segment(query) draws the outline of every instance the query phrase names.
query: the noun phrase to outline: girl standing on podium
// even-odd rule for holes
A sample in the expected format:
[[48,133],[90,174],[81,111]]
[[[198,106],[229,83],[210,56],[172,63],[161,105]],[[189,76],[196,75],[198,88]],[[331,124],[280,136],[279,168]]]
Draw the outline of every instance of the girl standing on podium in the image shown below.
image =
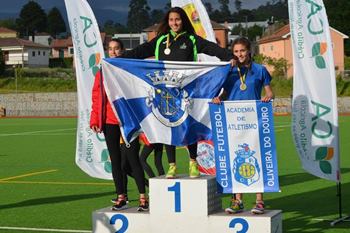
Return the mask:
[[[132,176],[134,177],[140,193],[140,204],[137,211],[143,211],[148,210],[148,202],[145,195],[145,180],[143,171],[140,163],[138,159],[139,148],[138,139],[131,143],[131,148],[127,148],[122,144],[121,134],[118,121],[107,98],[103,85],[103,80],[100,71],[96,75],[92,92],[92,109],[90,119],[90,127],[95,133],[99,133],[103,132],[105,137],[106,142],[112,165],[112,174],[117,196],[118,197],[112,200],[113,204],[112,209],[117,211],[128,208],[127,203],[127,172],[131,177],[131,172],[126,170],[132,170]],[[118,39],[113,39],[109,42],[108,53],[110,58],[114,58],[121,55],[124,49],[122,41]],[[127,165],[129,165],[130,169],[126,169]],[[123,157],[131,158],[127,160]]]
[[[234,40],[232,44],[232,52],[238,59],[238,65],[234,67],[232,72],[224,84],[224,91],[220,96],[213,99],[213,103],[219,104],[223,100],[260,100],[264,102],[268,102],[273,99],[274,95],[270,85],[271,77],[265,67],[252,61],[251,52],[251,44],[249,40],[243,37]],[[224,210],[229,214],[242,212],[244,210],[243,199],[243,194],[237,192],[233,197],[230,206]],[[264,214],[264,208],[263,193],[256,193],[256,203],[251,211],[254,214]],[[261,98],[261,93],[264,86],[265,96]]]
[[[158,29],[158,35],[152,40],[141,45],[130,51],[126,51],[122,56],[126,58],[138,58],[142,59],[152,57],[158,60],[177,61],[197,61],[197,53],[203,53],[208,55],[215,56],[224,61],[230,61],[233,57],[230,52],[214,43],[204,39],[196,34],[194,29],[184,10],[179,7],[172,7],[167,13],[164,18],[160,23]],[[197,143],[188,145],[190,159],[189,166],[189,176],[192,178],[196,178],[200,176],[200,174],[196,160],[197,154]],[[165,145],[168,158],[169,166],[168,172],[166,174],[167,178],[176,178],[176,147],[172,145]]]

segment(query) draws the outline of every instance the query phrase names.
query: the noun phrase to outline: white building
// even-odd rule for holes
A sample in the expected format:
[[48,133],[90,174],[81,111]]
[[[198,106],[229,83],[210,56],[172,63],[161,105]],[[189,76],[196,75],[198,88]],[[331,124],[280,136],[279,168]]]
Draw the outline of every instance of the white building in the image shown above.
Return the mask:
[[255,26],[259,26],[263,28],[267,28],[268,24],[268,20],[264,21],[259,21],[247,22],[241,21],[243,22],[234,23],[230,23],[226,22],[221,24],[226,27],[229,28],[229,32],[230,31],[234,28],[240,25],[244,28],[249,28]]
[[121,40],[123,42],[125,49],[130,50],[128,49],[132,49],[143,43],[147,41],[147,34],[145,33],[126,33],[122,34],[114,34],[113,38],[117,38]]
[[34,36],[34,40],[33,42],[33,37],[31,36],[28,37],[28,40],[32,41],[32,42],[48,46],[50,46],[50,45],[53,40],[53,39],[50,34],[46,33],[47,32],[43,32],[41,33],[36,33]]
[[49,63],[50,47],[40,44],[34,43],[30,41],[17,38],[0,38],[0,48],[3,52],[5,59],[5,64],[11,66],[15,65],[19,65],[23,67],[48,67]]

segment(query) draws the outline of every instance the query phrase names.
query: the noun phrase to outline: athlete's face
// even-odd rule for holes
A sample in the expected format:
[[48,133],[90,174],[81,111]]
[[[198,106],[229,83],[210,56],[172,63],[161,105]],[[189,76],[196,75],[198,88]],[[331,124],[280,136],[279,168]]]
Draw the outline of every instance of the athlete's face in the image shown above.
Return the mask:
[[168,22],[169,26],[172,30],[173,31],[176,33],[178,33],[182,31],[182,26],[183,28],[182,21],[182,20],[179,14],[175,12],[171,12],[169,15]]
[[110,41],[109,43],[108,52],[110,58],[114,58],[121,55],[122,54],[122,50],[120,44],[118,42],[114,41]]
[[249,60],[249,52],[245,45],[241,44],[235,44],[233,48],[233,53],[238,59],[239,63],[244,64],[246,64]]

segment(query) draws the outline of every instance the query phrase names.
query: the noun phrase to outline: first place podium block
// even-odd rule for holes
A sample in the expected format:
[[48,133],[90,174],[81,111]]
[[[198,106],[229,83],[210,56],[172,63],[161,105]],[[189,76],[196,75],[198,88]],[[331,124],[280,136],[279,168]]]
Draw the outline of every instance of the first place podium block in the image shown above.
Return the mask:
[[278,210],[268,210],[264,215],[253,215],[247,211],[242,213],[231,215],[226,214],[221,208],[221,202],[220,195],[216,193],[217,189],[215,177],[211,176],[202,176],[196,179],[191,179],[186,176],[180,176],[175,179],[167,179],[163,176],[150,179],[149,193],[150,201],[150,212],[137,212],[136,208],[132,208],[116,212],[106,208],[93,212],[93,232],[100,233],[110,232],[131,233],[135,232],[150,233],[187,233],[211,233],[215,232],[226,233],[238,232],[245,233],[282,233],[282,213]]

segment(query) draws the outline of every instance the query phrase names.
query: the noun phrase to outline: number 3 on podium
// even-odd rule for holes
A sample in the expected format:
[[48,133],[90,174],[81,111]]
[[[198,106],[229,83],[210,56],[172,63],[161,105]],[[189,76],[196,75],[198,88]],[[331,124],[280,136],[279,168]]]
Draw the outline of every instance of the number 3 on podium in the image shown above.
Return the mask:
[[175,182],[174,186],[168,187],[168,191],[170,192],[174,192],[175,208],[175,212],[181,212],[181,193],[180,182]]

